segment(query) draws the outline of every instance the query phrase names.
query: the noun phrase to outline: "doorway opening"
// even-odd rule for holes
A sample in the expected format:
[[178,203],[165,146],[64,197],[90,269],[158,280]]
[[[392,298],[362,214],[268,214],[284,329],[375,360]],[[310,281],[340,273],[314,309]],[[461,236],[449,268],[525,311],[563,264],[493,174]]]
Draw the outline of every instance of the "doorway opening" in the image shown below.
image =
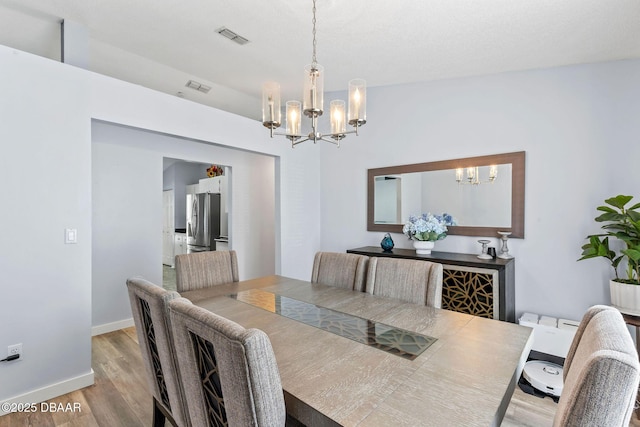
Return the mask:
[[163,266],[163,288],[176,291],[175,256],[187,253],[214,250],[228,250],[231,244],[230,240],[231,200],[229,188],[229,178],[231,174],[231,167],[224,165],[214,165],[206,163],[193,162],[175,158],[163,157],[163,228],[162,232],[163,250],[162,262]]

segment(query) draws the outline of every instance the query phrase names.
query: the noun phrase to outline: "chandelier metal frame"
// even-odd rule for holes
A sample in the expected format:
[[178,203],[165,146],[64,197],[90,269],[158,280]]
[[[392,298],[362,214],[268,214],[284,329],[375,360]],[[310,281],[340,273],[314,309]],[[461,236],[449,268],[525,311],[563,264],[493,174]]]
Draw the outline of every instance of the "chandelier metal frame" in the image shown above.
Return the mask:
[[[316,142],[325,141],[340,146],[340,141],[350,134],[358,134],[358,129],[366,123],[366,82],[361,79],[354,79],[349,82],[349,99],[348,122],[346,115],[344,100],[333,100],[330,104],[331,133],[322,134],[318,129],[318,118],[323,115],[323,105],[324,99],[323,86],[324,68],[317,63],[316,10],[316,0],[313,0],[312,17],[312,63],[305,68],[305,85],[302,104],[298,101],[286,101],[286,132],[282,133],[273,132],[281,125],[280,96],[280,86],[274,82],[264,83],[262,97],[262,105],[263,125],[269,129],[271,139],[275,135],[284,136],[291,141],[292,148],[303,142],[310,141]],[[311,131],[306,135],[301,134],[301,113],[311,119]],[[354,130],[346,130],[346,123],[352,126]]]

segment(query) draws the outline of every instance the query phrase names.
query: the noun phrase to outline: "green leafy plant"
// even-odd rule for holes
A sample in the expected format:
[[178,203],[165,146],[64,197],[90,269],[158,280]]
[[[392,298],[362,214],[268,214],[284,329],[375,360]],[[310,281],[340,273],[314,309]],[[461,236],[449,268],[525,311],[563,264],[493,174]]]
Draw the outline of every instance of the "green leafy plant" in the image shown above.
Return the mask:
[[[580,260],[601,257],[608,259],[614,271],[615,277],[614,281],[630,284],[640,285],[640,211],[640,203],[635,204],[628,208],[624,207],[632,200],[633,196],[619,195],[605,200],[606,206],[599,206],[596,210],[604,212],[594,219],[600,223],[604,223],[601,227],[605,233],[586,236],[590,241],[582,246],[583,251]],[[609,246],[610,238],[619,239],[623,244],[618,253]],[[621,278],[618,274],[618,266],[626,259],[626,277]]]

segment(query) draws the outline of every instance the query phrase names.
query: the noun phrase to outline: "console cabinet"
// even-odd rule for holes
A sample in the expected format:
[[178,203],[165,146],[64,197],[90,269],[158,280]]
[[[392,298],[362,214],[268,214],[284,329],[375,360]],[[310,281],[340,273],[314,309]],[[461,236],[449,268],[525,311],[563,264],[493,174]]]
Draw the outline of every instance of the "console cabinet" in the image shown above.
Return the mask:
[[348,250],[346,252],[374,257],[388,257],[423,260],[443,264],[443,285],[442,308],[483,317],[515,322],[515,259],[507,259],[483,260],[472,254],[467,254],[432,251],[431,255],[419,255],[412,249],[399,249],[395,248],[390,252],[385,252],[380,247],[368,246]]

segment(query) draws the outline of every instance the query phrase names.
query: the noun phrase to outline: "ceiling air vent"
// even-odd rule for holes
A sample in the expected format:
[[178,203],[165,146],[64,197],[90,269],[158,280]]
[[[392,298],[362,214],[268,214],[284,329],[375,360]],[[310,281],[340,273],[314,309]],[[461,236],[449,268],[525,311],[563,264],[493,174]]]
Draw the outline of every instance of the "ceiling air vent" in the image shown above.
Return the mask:
[[204,93],[208,93],[210,91],[211,87],[202,84],[192,80],[189,80],[186,84],[185,86],[190,88]]
[[216,32],[221,35],[231,40],[238,44],[242,45],[246,44],[250,41],[249,40],[226,28],[226,27],[222,27],[218,29],[217,28]]

